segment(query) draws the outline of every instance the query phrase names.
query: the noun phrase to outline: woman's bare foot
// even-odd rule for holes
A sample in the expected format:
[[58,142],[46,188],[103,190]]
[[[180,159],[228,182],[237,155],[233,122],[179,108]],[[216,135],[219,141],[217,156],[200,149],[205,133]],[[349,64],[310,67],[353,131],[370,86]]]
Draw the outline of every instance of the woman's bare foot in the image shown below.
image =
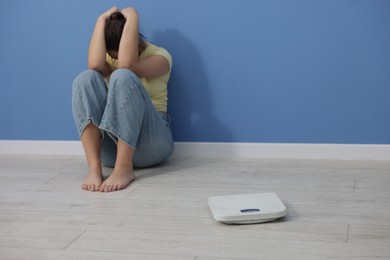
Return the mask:
[[135,175],[133,169],[117,169],[115,168],[111,175],[106,179],[100,187],[100,191],[103,192],[109,192],[116,191],[124,189],[135,179]]
[[83,133],[81,139],[86,156],[87,161],[88,165],[88,174],[81,186],[83,190],[92,191],[99,191],[102,183],[103,178],[101,162],[100,156],[101,146],[100,141],[101,143],[100,130],[93,123],[89,123],[85,128]]
[[81,187],[82,187],[83,190],[90,191],[99,191],[102,184],[103,177],[101,169],[89,169],[89,170],[88,174],[83,183]]

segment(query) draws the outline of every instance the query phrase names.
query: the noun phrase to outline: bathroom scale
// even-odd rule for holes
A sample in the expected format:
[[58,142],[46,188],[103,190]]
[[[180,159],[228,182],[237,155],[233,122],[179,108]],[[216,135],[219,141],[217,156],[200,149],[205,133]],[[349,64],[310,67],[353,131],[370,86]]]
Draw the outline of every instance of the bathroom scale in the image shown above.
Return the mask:
[[288,214],[285,206],[275,193],[258,193],[256,194],[247,194],[237,195],[217,196],[209,197],[208,201],[211,212],[216,221],[227,224],[252,224],[273,221]]

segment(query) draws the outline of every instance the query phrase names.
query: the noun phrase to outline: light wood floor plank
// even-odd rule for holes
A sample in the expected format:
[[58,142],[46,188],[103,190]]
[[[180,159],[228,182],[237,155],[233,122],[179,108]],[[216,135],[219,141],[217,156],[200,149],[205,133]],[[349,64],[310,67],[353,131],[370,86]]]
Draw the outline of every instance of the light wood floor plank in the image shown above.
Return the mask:
[[348,242],[353,244],[374,245],[385,245],[390,246],[390,225],[350,225],[349,231]]
[[188,260],[192,260],[195,258],[191,256],[175,255],[151,254],[145,253],[134,253],[112,252],[99,251],[77,250],[59,250],[47,249],[13,248],[4,248],[0,247],[0,255],[2,260],[70,260],[86,260],[84,259],[103,260],[111,259],[120,260]]

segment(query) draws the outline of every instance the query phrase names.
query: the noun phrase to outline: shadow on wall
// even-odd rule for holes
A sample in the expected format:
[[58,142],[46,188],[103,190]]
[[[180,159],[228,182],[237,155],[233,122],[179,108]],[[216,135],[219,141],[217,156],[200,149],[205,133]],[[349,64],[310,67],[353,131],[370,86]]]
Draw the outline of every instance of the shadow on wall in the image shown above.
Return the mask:
[[205,70],[198,52],[194,44],[184,35],[176,29],[168,29],[164,31],[154,31],[150,41],[167,49],[173,57],[173,68],[169,86],[169,101],[168,109],[172,119],[172,130],[175,141],[184,142],[232,142],[232,137],[228,128],[222,124],[213,114],[214,110],[214,106]]

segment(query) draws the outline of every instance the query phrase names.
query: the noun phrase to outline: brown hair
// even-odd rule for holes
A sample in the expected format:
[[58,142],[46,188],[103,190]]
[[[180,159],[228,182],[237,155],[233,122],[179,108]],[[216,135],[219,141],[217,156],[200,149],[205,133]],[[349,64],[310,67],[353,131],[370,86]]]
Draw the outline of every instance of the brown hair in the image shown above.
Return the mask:
[[[105,27],[105,37],[106,49],[112,51],[118,51],[121,38],[123,30],[126,20],[124,16],[119,12],[114,12],[109,18],[106,22]],[[146,48],[146,44],[143,36],[140,32],[139,35],[139,53],[140,53]]]

